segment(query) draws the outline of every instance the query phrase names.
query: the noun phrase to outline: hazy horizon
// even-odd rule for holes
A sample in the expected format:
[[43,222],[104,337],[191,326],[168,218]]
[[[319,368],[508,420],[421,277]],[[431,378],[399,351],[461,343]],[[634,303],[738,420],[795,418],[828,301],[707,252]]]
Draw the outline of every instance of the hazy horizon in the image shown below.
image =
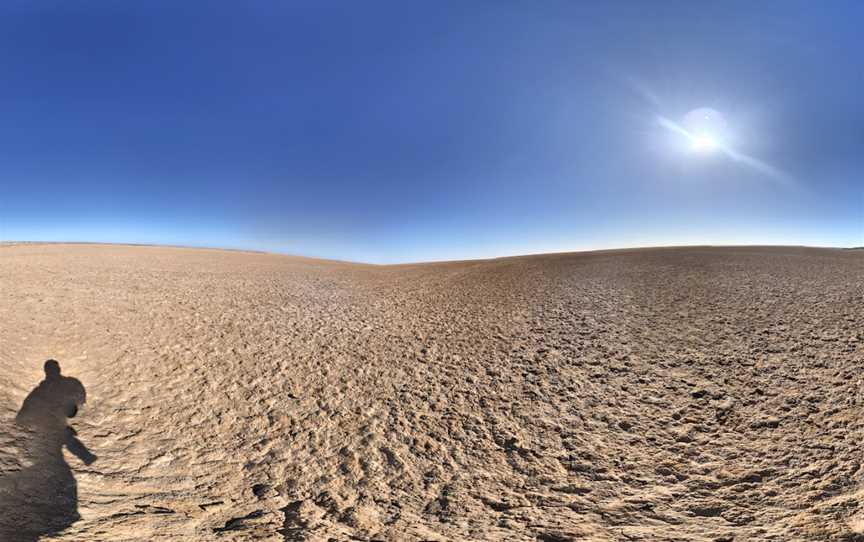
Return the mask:
[[419,5],[386,2],[367,4],[115,4],[11,3],[0,6],[0,41],[6,83],[0,88],[0,157],[3,165],[0,240],[155,244],[253,250],[371,263],[404,263],[647,246],[716,245],[793,245],[847,247],[864,246],[864,122],[862,38],[855,23],[864,16],[864,6],[854,2],[696,5],[684,2],[533,5],[515,2]]
[[160,244],[141,242],[58,241],[18,240],[0,240],[0,246],[33,245],[68,245],[122,247],[165,248],[187,250],[205,250],[255,253],[354,264],[379,266],[445,263],[454,263],[464,261],[480,261],[500,259],[590,253],[677,249],[698,249],[702,248],[713,249],[757,249],[761,248],[774,249],[788,248],[793,249],[835,250],[862,250],[864,246],[803,245],[781,244],[774,245],[758,244],[683,244],[616,246],[555,251],[535,252],[522,252],[449,259],[405,260],[379,263],[368,261],[323,257],[279,251],[238,247],[227,247],[210,245],[178,244]]

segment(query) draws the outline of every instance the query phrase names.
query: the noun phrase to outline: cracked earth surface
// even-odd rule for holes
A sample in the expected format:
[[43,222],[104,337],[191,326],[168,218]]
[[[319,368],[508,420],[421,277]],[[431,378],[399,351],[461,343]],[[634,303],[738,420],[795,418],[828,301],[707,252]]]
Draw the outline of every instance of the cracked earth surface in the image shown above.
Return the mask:
[[[0,531],[5,540],[36,540],[40,522],[60,525],[42,540],[417,540],[634,540],[647,541],[864,540],[864,474],[861,470],[864,358],[864,251],[790,248],[674,248],[564,254],[402,266],[371,266],[254,253],[170,248],[85,245],[13,245],[0,248]],[[42,363],[51,357],[86,387],[87,401],[69,424],[97,459],[88,465],[67,450],[50,467],[75,476],[78,518],[62,518],[59,505],[37,507],[21,493],[51,494],[32,436],[14,420],[27,394],[44,378]]]

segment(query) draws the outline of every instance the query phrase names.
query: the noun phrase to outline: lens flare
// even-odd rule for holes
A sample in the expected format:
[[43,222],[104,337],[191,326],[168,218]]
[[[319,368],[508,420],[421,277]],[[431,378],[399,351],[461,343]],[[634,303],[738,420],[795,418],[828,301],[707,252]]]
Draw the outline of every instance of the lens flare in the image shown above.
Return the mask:
[[782,170],[733,148],[725,120],[721,114],[715,110],[708,108],[699,108],[688,113],[680,124],[662,116],[657,117],[658,124],[667,130],[682,137],[688,143],[690,152],[703,154],[718,153],[735,162],[742,164],[763,175],[784,184],[794,183],[792,179]]
[[691,150],[705,153],[714,151],[719,148],[719,144],[715,138],[707,134],[697,134],[699,135],[694,135],[691,141]]

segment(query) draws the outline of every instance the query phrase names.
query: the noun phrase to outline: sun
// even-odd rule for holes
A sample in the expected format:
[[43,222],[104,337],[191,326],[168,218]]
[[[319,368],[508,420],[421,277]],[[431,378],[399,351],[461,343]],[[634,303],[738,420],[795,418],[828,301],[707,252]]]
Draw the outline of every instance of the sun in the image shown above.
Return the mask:
[[697,134],[691,137],[691,150],[695,152],[701,152],[705,153],[714,151],[719,147],[719,143],[716,138],[708,134]]
[[725,158],[785,184],[792,182],[792,178],[781,170],[741,151],[735,146],[739,139],[734,132],[730,131],[725,119],[719,111],[705,107],[689,111],[679,123],[661,115],[657,117],[658,124],[676,136],[676,149],[696,156],[692,160],[708,163],[717,164],[720,158]]

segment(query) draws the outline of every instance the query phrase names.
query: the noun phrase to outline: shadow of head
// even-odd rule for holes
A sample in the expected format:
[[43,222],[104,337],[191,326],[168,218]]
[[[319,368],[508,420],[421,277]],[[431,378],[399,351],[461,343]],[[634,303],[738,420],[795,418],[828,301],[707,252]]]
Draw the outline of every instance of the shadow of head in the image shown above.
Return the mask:
[[50,359],[45,362],[44,366],[44,370],[46,374],[46,379],[56,378],[61,375],[60,363],[53,359]]
[[45,378],[26,398],[16,418],[18,424],[36,429],[52,430],[54,425],[66,426],[66,418],[71,418],[77,415],[78,408],[86,402],[86,390],[78,379],[62,375],[60,365],[56,360],[50,359],[44,363]]
[[45,378],[26,397],[15,419],[16,447],[21,458],[20,467],[0,473],[0,540],[31,542],[43,536],[59,533],[79,519],[77,508],[77,483],[62,451],[63,447],[87,465],[98,459],[78,439],[75,430],[67,425],[67,420],[77,415],[79,407],[86,402],[86,390],[79,380],[62,374],[59,362],[50,358],[44,364]]

